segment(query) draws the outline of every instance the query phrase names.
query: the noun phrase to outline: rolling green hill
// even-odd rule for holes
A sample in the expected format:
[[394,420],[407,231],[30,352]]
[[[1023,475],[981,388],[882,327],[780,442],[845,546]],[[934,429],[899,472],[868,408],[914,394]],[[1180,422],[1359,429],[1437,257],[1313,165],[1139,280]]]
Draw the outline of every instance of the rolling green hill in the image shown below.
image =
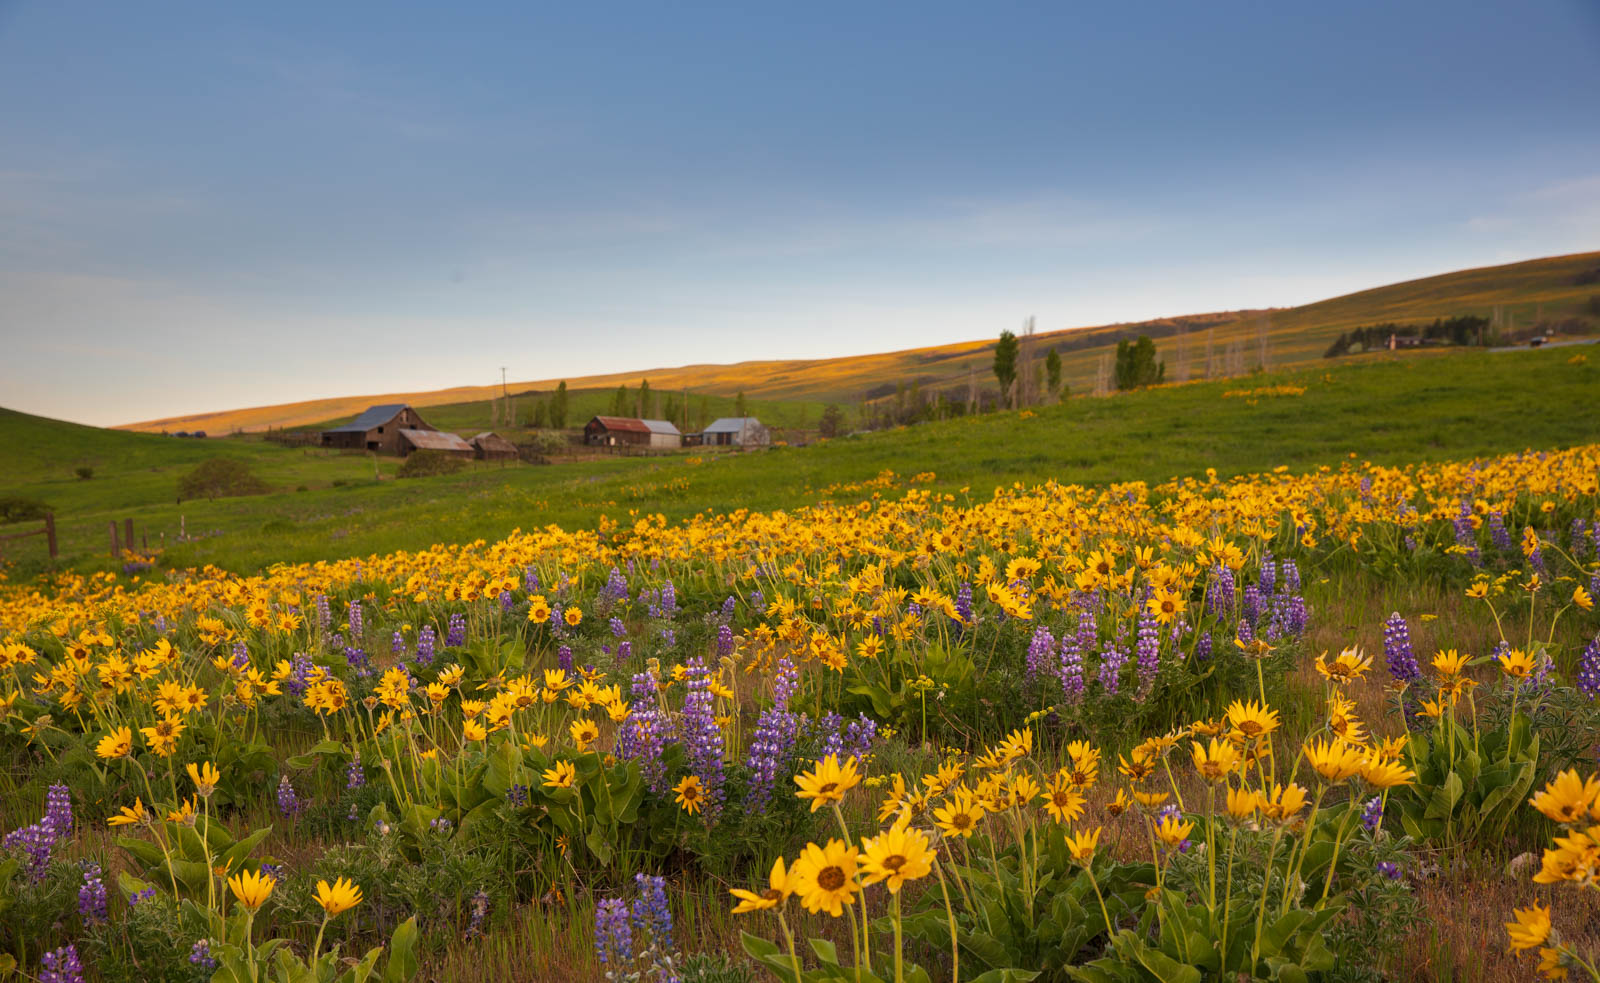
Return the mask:
[[[1600,295],[1600,284],[1578,284],[1578,274],[1600,267],[1600,251],[1461,271],[1383,286],[1293,308],[1190,315],[1144,322],[1039,333],[1033,341],[1038,358],[1052,345],[1062,352],[1064,380],[1077,393],[1093,388],[1098,366],[1122,338],[1151,334],[1173,378],[1206,376],[1206,351],[1220,364],[1235,344],[1246,368],[1258,363],[1262,334],[1267,340],[1267,361],[1274,369],[1319,362],[1329,343],[1341,332],[1360,325],[1387,321],[1408,322],[1460,315],[1491,316],[1497,309],[1507,324],[1526,328],[1538,320],[1574,319],[1591,332],[1600,332],[1600,318],[1594,315],[1588,299]],[[570,388],[608,394],[621,384],[633,387],[647,377],[654,388],[728,397],[743,391],[750,399],[815,404],[834,402],[856,404],[868,393],[892,392],[897,384],[964,391],[969,379],[992,384],[993,337],[967,342],[879,354],[815,360],[778,360],[637,370],[567,380]],[[427,392],[338,397],[309,402],[176,417],[128,425],[125,429],[152,431],[201,428],[216,433],[314,425],[326,420],[349,418],[375,402],[408,402],[418,407],[479,403],[499,395],[498,385]],[[517,391],[554,389],[558,379],[513,384]]]
[[[164,533],[170,548],[163,561],[179,567],[207,563],[237,569],[502,536],[515,527],[593,528],[603,514],[626,522],[631,514],[662,514],[674,520],[711,510],[792,508],[831,494],[843,502],[866,498],[873,488],[861,484],[888,470],[905,477],[930,471],[937,490],[983,496],[997,485],[1045,480],[1092,483],[1197,475],[1212,466],[1225,476],[1283,465],[1299,469],[1337,463],[1351,455],[1396,464],[1600,441],[1600,419],[1590,409],[1600,386],[1600,346],[1493,353],[1470,349],[1374,355],[1246,378],[1157,387],[1101,399],[1085,397],[1023,413],[992,413],[753,453],[695,453],[568,462],[547,466],[477,467],[456,475],[405,481],[389,480],[389,460],[375,481],[370,458],[293,450],[250,438],[200,442],[103,432],[14,413],[0,415],[0,473],[10,474],[0,492],[40,497],[56,508],[66,564],[82,569],[106,568],[106,521],[130,516],[155,544]],[[202,452],[246,455],[276,492],[244,499],[174,503],[175,480]],[[33,539],[14,547],[15,577],[45,570],[42,544]],[[70,473],[79,460],[96,464],[96,478],[80,483]],[[181,520],[190,532],[217,532],[195,542],[173,545]]]

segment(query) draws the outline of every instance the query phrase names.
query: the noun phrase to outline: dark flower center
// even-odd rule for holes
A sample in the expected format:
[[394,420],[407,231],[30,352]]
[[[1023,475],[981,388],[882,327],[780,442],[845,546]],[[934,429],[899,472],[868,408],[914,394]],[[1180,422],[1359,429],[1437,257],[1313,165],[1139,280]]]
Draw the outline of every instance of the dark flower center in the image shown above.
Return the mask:
[[836,891],[843,887],[846,880],[844,872],[840,866],[829,866],[821,870],[817,877],[817,884],[826,891]]

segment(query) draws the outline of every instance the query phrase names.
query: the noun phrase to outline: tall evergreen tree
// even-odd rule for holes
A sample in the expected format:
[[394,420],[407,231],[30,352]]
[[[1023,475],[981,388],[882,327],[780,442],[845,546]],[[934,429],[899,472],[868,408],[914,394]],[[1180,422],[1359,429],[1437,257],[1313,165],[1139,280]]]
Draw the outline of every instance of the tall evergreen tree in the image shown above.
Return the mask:
[[994,374],[1000,386],[1002,400],[1011,400],[1014,407],[1014,384],[1016,380],[1019,345],[1016,335],[1008,329],[1001,333],[996,346],[993,367]]

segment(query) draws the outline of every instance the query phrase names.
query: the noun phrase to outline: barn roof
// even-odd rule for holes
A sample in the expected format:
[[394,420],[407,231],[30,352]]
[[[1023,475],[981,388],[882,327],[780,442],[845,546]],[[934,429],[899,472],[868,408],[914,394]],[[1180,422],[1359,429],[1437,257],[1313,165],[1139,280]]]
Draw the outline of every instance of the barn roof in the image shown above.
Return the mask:
[[749,425],[760,426],[760,421],[754,417],[730,417],[728,418],[720,418],[704,429],[703,433],[742,433]]
[[680,436],[681,434],[677,427],[669,421],[645,419],[640,421],[653,433]]
[[380,404],[368,408],[350,423],[325,431],[330,433],[353,432],[364,432],[386,423],[408,408],[408,404]]
[[468,442],[475,445],[480,443],[489,444],[496,444],[514,448],[515,446],[511,441],[495,432],[491,431],[487,431],[474,435]]
[[641,419],[600,415],[593,418],[608,430],[649,433],[651,429]]
[[441,431],[429,431],[409,429],[402,429],[398,432],[418,450],[435,450],[451,452],[472,452],[472,446],[455,434]]

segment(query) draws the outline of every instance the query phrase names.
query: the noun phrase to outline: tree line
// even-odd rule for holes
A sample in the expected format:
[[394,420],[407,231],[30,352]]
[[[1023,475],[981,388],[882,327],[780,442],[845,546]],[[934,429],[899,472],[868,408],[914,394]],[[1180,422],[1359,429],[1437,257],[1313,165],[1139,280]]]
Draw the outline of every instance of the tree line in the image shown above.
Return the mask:
[[1491,330],[1491,320],[1485,317],[1463,315],[1447,318],[1436,318],[1433,322],[1405,324],[1386,322],[1362,326],[1340,334],[1329,346],[1324,355],[1325,359],[1352,353],[1387,348],[1391,337],[1403,339],[1457,346],[1486,346],[1494,344],[1498,334]]

